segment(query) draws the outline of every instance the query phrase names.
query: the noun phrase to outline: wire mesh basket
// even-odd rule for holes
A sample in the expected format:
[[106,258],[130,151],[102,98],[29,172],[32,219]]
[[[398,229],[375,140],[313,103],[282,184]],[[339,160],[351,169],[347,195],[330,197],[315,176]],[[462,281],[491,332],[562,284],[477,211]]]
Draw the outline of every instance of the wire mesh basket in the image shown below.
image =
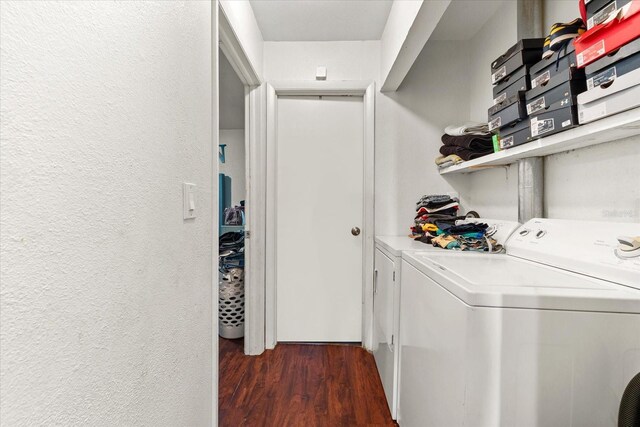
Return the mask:
[[240,268],[232,268],[228,270],[220,273],[219,290],[219,335],[224,338],[231,339],[239,338],[244,336],[245,293],[244,290],[244,269]]

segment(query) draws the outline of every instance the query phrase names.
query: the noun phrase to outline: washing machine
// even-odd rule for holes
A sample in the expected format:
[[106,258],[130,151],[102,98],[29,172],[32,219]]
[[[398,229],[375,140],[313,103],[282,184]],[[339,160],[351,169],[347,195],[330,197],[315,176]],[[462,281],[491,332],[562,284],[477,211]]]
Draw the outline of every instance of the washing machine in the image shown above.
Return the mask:
[[[439,253],[450,252],[412,239],[406,236],[376,236],[375,243],[374,311],[373,344],[373,353],[384,390],[388,405],[393,419],[397,419],[399,371],[399,353],[398,348],[400,313],[401,309],[400,302],[402,266],[402,253],[406,251],[419,252]],[[494,231],[493,238],[499,243],[503,244],[512,233],[520,226],[518,222],[483,218],[470,218],[461,221],[461,223],[487,223]],[[468,254],[457,250],[456,254]]]
[[400,379],[398,420],[401,427],[456,426],[558,426],[593,427],[616,426],[622,396],[631,379],[640,372],[640,239],[640,224],[631,224],[542,219],[534,219],[521,226],[506,242],[506,254],[489,256],[474,254],[403,252],[400,334]]

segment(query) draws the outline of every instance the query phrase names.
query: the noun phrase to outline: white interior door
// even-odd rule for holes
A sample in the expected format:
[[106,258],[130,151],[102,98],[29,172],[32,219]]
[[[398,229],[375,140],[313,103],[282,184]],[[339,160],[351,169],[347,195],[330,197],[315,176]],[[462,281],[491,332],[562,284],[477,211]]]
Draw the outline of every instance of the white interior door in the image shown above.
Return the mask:
[[277,341],[335,342],[358,342],[362,340],[363,252],[363,236],[352,234],[352,227],[363,228],[364,212],[363,178],[364,114],[363,98],[346,96],[282,97],[277,100],[276,238]]

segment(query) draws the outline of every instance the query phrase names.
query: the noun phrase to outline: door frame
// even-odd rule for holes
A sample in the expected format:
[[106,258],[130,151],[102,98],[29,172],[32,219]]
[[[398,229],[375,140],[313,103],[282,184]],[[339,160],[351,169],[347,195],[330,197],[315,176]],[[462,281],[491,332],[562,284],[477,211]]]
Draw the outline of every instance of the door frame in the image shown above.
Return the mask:
[[[253,67],[226,15],[220,4],[218,10],[218,26],[219,43],[214,46],[216,54],[219,47],[244,85],[245,91],[245,141],[246,207],[248,212],[246,216],[245,231],[245,322],[244,353],[248,355],[257,355],[263,353],[265,346],[264,333],[265,235],[265,199],[266,185],[264,177],[266,173],[265,133],[265,87],[259,75]],[[217,329],[213,331],[215,341],[218,334]],[[217,165],[217,150],[213,151]],[[217,173],[214,182],[218,185]],[[214,299],[217,303],[217,294]]]
[[265,307],[265,344],[267,349],[273,349],[277,342],[277,329],[276,319],[277,315],[276,256],[277,243],[276,238],[276,189],[277,121],[277,96],[298,96],[341,95],[362,96],[364,107],[364,148],[363,152],[364,178],[363,194],[364,198],[364,221],[362,233],[363,237],[362,330],[362,346],[369,350],[373,348],[373,292],[374,270],[374,202],[374,162],[375,128],[374,124],[375,110],[375,83],[371,81],[283,81],[266,83],[267,112],[266,125],[266,151],[267,169],[266,182],[267,186],[266,213],[266,272]]

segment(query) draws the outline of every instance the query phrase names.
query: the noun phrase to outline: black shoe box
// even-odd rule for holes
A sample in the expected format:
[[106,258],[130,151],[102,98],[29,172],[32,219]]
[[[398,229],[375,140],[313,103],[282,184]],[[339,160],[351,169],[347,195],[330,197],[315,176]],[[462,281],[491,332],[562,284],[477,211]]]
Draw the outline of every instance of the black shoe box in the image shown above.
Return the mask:
[[599,18],[602,22],[607,19],[608,14],[599,14],[604,8],[612,12],[623,7],[627,4],[631,2],[631,0],[585,0],[587,16],[587,26],[589,29],[598,24],[594,22],[589,27],[589,22],[598,15],[604,15]]
[[530,128],[531,140],[552,135],[578,126],[579,125],[576,105],[567,105],[564,101],[560,101],[551,105],[548,109],[534,117],[530,117]]
[[518,92],[517,94],[509,98],[503,102],[495,105],[488,109],[489,125],[489,130],[493,131],[522,120],[527,117],[525,102],[524,92]]
[[[543,84],[569,68],[577,68],[577,63],[575,51],[575,46],[570,42],[566,47],[555,53],[547,59],[543,59],[531,67],[530,75],[531,79],[530,85],[532,89]],[[575,73],[571,75],[577,78],[584,78],[584,71],[581,69],[577,74]]]
[[605,87],[619,77],[640,68],[640,38],[624,46],[611,54],[596,61],[586,67],[587,89],[590,90],[602,85]]
[[616,9],[616,1],[610,1],[603,7],[597,11],[593,13],[588,13],[587,23],[585,23],[588,30],[602,23],[607,20],[611,13],[613,13]]
[[499,137],[499,145],[502,150],[507,149],[524,144],[531,140],[531,136],[530,119],[523,120],[504,127],[500,130]]
[[539,86],[526,92],[526,111],[529,116],[537,115],[548,110],[553,105],[561,102],[565,105],[573,106],[577,104],[576,99],[578,94],[584,92],[586,88],[586,83],[584,79],[569,79],[573,69],[569,68],[565,72],[558,75],[553,78],[544,86]]
[[593,74],[587,75],[587,90],[591,90],[599,86],[608,87],[616,78],[640,68],[640,52],[633,55],[621,60],[610,66]]
[[524,65],[531,65],[539,61],[542,55],[542,48],[544,43],[544,39],[540,38],[538,39],[523,39],[510,48],[502,55],[491,63],[491,69],[492,75],[491,80],[494,85],[500,82]]
[[526,65],[521,67],[513,73],[505,78],[498,84],[493,87],[494,106],[495,105],[502,102],[515,95],[520,91],[525,91],[530,89],[529,66]]

